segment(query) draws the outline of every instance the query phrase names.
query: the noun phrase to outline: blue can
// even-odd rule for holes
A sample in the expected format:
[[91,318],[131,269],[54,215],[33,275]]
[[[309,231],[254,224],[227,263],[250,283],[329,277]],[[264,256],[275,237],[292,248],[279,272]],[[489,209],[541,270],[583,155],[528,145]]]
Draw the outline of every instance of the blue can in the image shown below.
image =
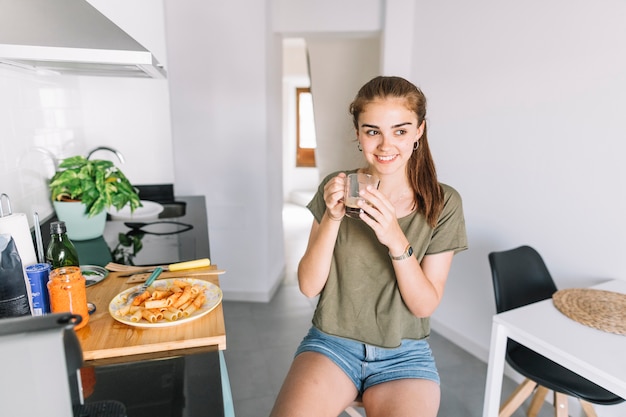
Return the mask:
[[26,272],[30,283],[33,309],[33,316],[39,316],[50,313],[50,304],[47,283],[48,283],[51,266],[47,263],[38,263],[26,267]]

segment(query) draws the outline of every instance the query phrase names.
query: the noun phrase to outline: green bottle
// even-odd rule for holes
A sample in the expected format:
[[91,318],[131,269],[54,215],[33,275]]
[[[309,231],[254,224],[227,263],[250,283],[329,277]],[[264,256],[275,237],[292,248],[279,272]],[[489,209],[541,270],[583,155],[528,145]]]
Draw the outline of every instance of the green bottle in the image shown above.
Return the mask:
[[50,227],[51,239],[46,254],[46,259],[53,269],[68,266],[80,266],[79,261],[78,254],[75,247],[67,235],[65,222],[61,221],[51,222]]

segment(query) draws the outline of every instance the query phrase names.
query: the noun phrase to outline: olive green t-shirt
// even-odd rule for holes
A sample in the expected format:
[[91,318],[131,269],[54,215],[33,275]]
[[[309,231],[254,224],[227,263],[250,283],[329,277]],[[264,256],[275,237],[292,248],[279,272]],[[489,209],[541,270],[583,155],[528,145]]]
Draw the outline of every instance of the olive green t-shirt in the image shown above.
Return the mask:
[[[430,334],[429,318],[418,318],[411,313],[402,300],[387,247],[380,243],[371,228],[361,220],[345,216],[341,223],[336,240],[327,283],[321,293],[313,318],[313,325],[325,333],[356,340],[367,344],[389,348],[399,347],[402,339],[424,339]],[[452,187],[442,184],[445,202],[443,210],[434,229],[429,226],[425,217],[416,211],[397,220],[414,250],[414,254],[420,262],[424,256],[449,251],[457,252],[468,248],[461,197]],[[312,200],[307,206],[319,223],[326,209],[323,197],[323,187],[330,178],[337,176],[337,171],[325,178]]]

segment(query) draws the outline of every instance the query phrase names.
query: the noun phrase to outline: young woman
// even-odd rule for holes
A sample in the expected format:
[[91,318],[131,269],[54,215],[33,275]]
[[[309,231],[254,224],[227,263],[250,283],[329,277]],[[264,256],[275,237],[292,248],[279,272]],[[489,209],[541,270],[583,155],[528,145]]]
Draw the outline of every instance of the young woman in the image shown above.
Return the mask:
[[[364,168],[331,174],[325,178],[308,206],[314,217],[307,248],[299,265],[298,278],[301,291],[308,297],[320,296],[309,333],[302,342],[274,406],[271,417],[338,416],[357,396],[361,396],[368,417],[415,416],[436,417],[439,406],[440,393],[438,372],[427,341],[430,332],[429,317],[440,303],[454,253],[468,248],[460,195],[452,188],[438,182],[427,139],[426,117],[426,100],[422,92],[407,80],[397,77],[376,77],[363,86],[350,106],[359,148],[367,162]],[[359,171],[375,175],[381,180],[378,189],[370,187],[360,195],[367,202],[359,204],[363,211],[359,219],[346,216],[343,200],[346,174]]]

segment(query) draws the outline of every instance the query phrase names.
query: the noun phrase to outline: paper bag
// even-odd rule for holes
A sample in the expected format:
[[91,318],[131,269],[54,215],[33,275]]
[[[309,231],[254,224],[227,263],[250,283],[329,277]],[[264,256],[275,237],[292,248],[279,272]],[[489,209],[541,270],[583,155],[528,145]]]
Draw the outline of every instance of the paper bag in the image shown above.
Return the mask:
[[0,234],[0,318],[31,315],[30,302],[30,298],[23,266],[14,240],[12,236],[7,234]]

